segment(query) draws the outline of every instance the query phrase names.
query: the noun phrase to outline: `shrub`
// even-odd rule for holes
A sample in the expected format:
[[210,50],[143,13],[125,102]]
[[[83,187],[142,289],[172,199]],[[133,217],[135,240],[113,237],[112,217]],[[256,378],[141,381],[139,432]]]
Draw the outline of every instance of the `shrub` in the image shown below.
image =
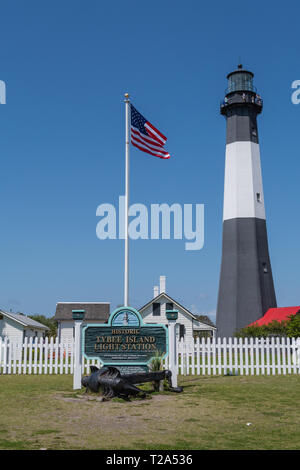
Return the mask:
[[290,319],[287,323],[286,329],[287,331],[287,336],[290,337],[300,337],[300,314],[296,314],[298,315],[292,315],[289,317]]
[[163,366],[161,353],[158,351],[156,351],[155,355],[151,361],[150,364],[150,370],[153,371],[158,371],[163,370]]
[[273,336],[287,336],[287,326],[290,321],[285,321],[279,322],[275,320],[270,323],[266,325],[258,326],[260,325],[254,325],[246,327],[238,331],[235,336],[239,338],[252,337],[265,338]]
[[[158,351],[156,351],[155,355],[151,361],[150,364],[150,370],[154,372],[157,371],[163,370],[163,366],[162,357],[161,353]],[[156,392],[163,388],[163,384],[160,385],[160,381],[154,381],[153,384],[154,389]]]

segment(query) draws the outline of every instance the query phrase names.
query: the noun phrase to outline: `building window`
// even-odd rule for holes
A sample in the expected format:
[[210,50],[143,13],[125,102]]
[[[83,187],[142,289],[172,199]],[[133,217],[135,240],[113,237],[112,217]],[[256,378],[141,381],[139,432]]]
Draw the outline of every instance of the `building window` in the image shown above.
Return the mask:
[[193,336],[195,340],[198,338],[200,339],[205,338],[209,338],[213,337],[213,332],[210,330],[198,330],[193,332]]
[[173,303],[166,303],[166,310],[173,310],[174,306],[173,308]]
[[180,340],[182,338],[184,338],[185,334],[185,325],[181,324],[178,326],[180,327],[179,330],[179,336]]
[[262,203],[260,202],[262,202],[261,193],[256,193],[257,201],[258,202]]
[[153,303],[153,316],[160,316],[160,303]]

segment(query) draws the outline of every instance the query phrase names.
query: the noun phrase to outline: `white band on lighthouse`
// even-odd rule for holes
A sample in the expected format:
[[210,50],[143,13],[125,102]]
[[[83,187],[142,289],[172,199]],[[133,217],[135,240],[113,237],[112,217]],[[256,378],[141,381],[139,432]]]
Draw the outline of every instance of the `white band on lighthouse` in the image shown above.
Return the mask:
[[253,218],[266,219],[264,202],[262,176],[261,168],[259,144],[249,141],[238,141],[226,145],[225,187],[224,194],[224,200],[223,221],[238,218]]

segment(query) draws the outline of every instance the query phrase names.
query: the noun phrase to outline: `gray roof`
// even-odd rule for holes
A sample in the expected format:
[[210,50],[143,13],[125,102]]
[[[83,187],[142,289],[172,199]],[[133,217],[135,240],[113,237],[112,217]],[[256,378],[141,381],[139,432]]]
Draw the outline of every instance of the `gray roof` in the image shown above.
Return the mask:
[[24,325],[25,326],[27,326],[40,329],[49,330],[47,326],[40,323],[24,315],[10,312],[6,312],[0,309],[0,313],[7,317],[20,323]]
[[72,310],[85,310],[85,315],[84,320],[89,321],[97,321],[105,323],[108,319],[110,314],[110,302],[85,302],[87,303],[58,302],[56,307],[55,320],[59,321],[68,320],[72,320]]

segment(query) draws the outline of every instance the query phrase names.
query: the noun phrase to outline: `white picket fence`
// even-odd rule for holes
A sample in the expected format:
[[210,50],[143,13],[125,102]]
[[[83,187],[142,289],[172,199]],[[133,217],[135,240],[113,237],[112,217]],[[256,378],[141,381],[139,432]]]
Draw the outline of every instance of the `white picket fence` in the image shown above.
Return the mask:
[[[215,340],[208,338],[198,339],[189,343],[182,340],[177,343],[177,362],[178,374],[183,375],[262,375],[295,374],[300,373],[300,339],[290,338],[268,338],[264,340],[256,339],[219,338]],[[25,339],[23,343],[14,343],[0,337],[0,374],[72,374],[74,366],[74,341],[60,344],[57,339]],[[82,366],[82,373],[89,373],[90,364],[100,366],[100,362],[93,360],[84,360]],[[164,362],[164,367],[168,369],[168,357]]]
[[185,375],[264,375],[295,374],[300,373],[300,360],[299,356],[300,350],[299,339],[291,338],[272,338],[265,339],[251,338],[240,339],[235,338],[201,339],[187,343],[181,340],[177,346],[177,360],[178,374]]
[[[41,338],[25,338],[24,343],[14,343],[0,337],[0,374],[73,374],[74,366],[74,340],[64,343],[59,343],[58,338],[45,339]],[[90,365],[97,365],[95,361],[84,360],[82,366],[82,373],[89,373]]]

